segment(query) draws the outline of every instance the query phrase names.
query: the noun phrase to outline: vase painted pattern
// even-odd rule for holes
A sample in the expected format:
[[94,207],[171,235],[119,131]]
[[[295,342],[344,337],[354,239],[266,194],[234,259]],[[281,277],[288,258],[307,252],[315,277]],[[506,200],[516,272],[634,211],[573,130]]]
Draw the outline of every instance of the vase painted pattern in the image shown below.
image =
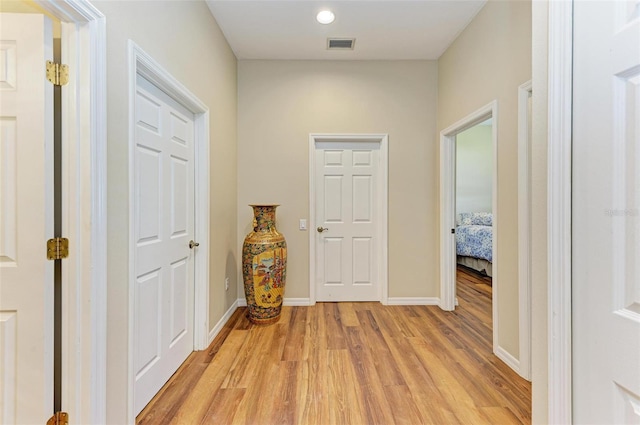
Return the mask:
[[280,316],[284,294],[286,275],[287,247],[284,236],[278,232],[275,226],[275,210],[278,205],[251,205],[254,211],[254,230],[244,239],[243,250],[243,272],[244,288],[248,309],[248,317],[251,322],[258,324],[267,324],[277,322]]

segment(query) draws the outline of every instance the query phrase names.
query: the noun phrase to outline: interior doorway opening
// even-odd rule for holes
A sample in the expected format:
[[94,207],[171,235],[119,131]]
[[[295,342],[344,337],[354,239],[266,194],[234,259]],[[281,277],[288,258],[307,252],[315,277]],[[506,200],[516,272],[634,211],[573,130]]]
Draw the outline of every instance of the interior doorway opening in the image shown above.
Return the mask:
[[[455,309],[456,303],[457,254],[456,245],[457,218],[456,196],[457,166],[456,141],[458,136],[482,123],[490,122],[489,129],[483,129],[490,132],[490,156],[492,164],[490,175],[491,196],[490,201],[490,214],[483,214],[479,213],[473,220],[491,224],[491,241],[497,241],[497,225],[498,221],[497,206],[497,171],[495,165],[497,161],[497,134],[498,112],[497,101],[493,101],[447,128],[441,132],[440,147],[440,198],[441,256],[440,273],[441,277],[440,306],[443,310],[451,311]],[[496,243],[491,242],[490,255],[485,256],[491,259],[492,291],[492,321],[493,345],[494,353],[498,346],[497,299],[498,285]],[[464,209],[473,208],[478,208],[478,203],[470,198],[471,202],[467,203]],[[468,222],[473,221],[468,217]],[[484,209],[489,209],[486,205]]]
[[492,138],[493,127],[491,118],[459,133],[455,137],[456,158],[455,163],[456,172],[455,195],[455,220],[456,258],[457,268],[466,268],[485,277],[482,281],[491,284],[493,253],[492,223],[493,211],[493,186],[492,181],[494,168]]

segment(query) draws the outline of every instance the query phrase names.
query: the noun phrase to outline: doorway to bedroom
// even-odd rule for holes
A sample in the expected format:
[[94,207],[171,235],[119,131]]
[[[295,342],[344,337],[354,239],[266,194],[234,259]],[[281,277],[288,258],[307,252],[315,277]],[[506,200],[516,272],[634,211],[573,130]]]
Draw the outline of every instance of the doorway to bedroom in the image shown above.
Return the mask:
[[493,208],[493,166],[492,118],[490,118],[456,135],[455,140],[456,155],[455,160],[456,177],[455,182],[455,202],[456,226],[455,230],[457,274],[459,283],[461,275],[476,275],[485,283],[491,284],[493,253],[492,228]]
[[[464,266],[474,268],[482,274],[476,274],[467,268],[462,270],[481,280],[473,286],[483,292],[487,298],[485,305],[488,309],[486,322],[493,336],[493,351],[496,356],[526,379],[530,379],[531,320],[530,313],[530,236],[530,165],[530,108],[531,84],[527,82],[519,87],[518,96],[517,148],[518,160],[518,176],[512,181],[501,181],[502,187],[510,189],[504,199],[498,192],[498,128],[502,125],[498,115],[498,101],[494,100],[444,129],[440,133],[440,309],[454,311],[457,305],[462,303],[458,281],[458,239],[475,243],[475,247],[460,247],[462,257],[473,257],[473,259],[460,259]],[[499,263],[510,255],[497,255],[501,232],[501,215],[497,207],[502,202],[517,199],[518,212],[517,217],[518,231],[506,236],[517,236],[517,242],[506,243],[499,252],[516,251],[518,259],[518,279],[503,279]],[[513,329],[514,325],[518,327],[518,340],[519,356],[505,349],[498,337],[503,327]],[[478,138],[473,136],[484,132],[490,139],[490,148],[481,153],[474,150],[463,152],[465,139],[478,142]],[[466,232],[458,224],[488,226],[483,235],[477,230],[467,232],[466,237],[457,238]],[[504,319],[506,314],[517,311],[517,321]],[[515,290],[518,298],[516,303],[505,301]],[[464,184],[465,179],[473,183],[463,190],[457,183]],[[464,154],[472,159],[465,163]],[[506,145],[515,144],[509,140]],[[485,169],[477,169],[480,164]]]
[[493,144],[493,119],[489,118],[455,135],[455,207],[456,283],[455,292],[457,305],[477,311],[481,320],[478,326],[483,326],[489,335],[492,331],[492,325],[493,226],[493,175],[494,171]]
[[486,324],[493,336],[494,353],[497,346],[497,285],[496,248],[493,242],[497,240],[497,178],[496,165],[497,143],[497,101],[493,101],[442,131],[440,141],[440,217],[441,221],[440,306],[443,310],[454,310],[458,304],[476,302],[486,310]]

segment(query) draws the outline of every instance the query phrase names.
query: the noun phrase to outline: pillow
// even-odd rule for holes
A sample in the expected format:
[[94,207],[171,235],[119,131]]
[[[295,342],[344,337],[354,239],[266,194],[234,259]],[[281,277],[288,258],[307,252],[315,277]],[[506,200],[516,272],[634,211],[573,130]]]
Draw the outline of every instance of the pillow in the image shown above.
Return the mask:
[[458,214],[458,221],[457,219],[459,225],[477,225],[492,226],[492,212],[468,212]]

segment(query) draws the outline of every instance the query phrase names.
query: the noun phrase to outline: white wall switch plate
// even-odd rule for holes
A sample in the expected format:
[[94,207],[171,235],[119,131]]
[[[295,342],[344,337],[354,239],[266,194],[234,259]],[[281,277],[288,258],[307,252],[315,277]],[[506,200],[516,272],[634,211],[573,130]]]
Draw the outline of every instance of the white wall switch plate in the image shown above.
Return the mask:
[[305,219],[300,219],[299,222],[299,230],[307,230],[307,220]]

